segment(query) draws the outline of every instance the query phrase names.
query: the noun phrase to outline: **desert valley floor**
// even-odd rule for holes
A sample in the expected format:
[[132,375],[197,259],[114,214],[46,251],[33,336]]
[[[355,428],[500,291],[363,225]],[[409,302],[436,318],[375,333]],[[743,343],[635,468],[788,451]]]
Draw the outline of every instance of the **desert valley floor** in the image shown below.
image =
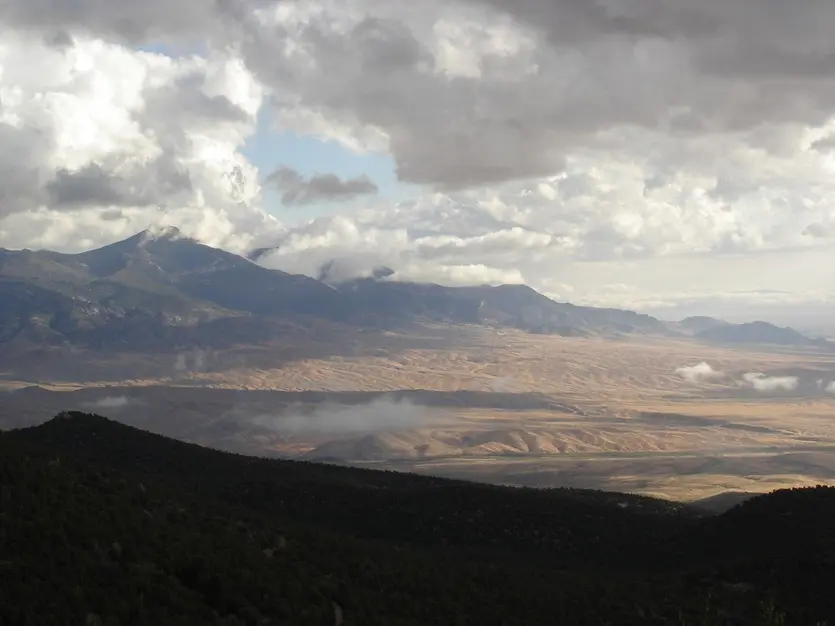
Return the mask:
[[525,486],[579,486],[640,493],[688,501],[708,498],[724,492],[761,492],[784,486],[835,483],[835,369],[835,354],[801,349],[716,347],[690,340],[637,337],[625,340],[547,336],[486,329],[437,327],[417,338],[383,333],[363,341],[363,350],[343,350],[341,355],[285,359],[269,348],[212,353],[200,352],[145,356],[141,370],[158,374],[123,380],[113,363],[94,363],[94,356],[81,355],[90,365],[85,375],[18,380],[10,368],[0,382],[0,428],[41,423],[63,409],[85,410],[188,441],[248,454],[293,456]]

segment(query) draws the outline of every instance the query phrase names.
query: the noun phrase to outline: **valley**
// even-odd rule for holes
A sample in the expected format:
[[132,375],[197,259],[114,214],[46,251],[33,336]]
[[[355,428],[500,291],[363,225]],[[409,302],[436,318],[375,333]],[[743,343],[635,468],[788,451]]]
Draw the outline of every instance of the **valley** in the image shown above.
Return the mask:
[[417,332],[349,332],[339,339],[342,354],[305,357],[301,342],[297,357],[287,358],[280,348],[260,347],[121,355],[127,369],[139,362],[147,375],[121,379],[90,355],[78,359],[72,377],[21,381],[5,375],[0,427],[38,424],[65,408],[92,411],[150,431],[220,449],[256,455],[301,458],[523,486],[600,488],[695,502],[727,492],[763,492],[782,487],[835,482],[835,463],[829,460],[835,441],[835,396],[826,389],[835,378],[835,357],[811,348],[706,345],[687,337],[567,337],[467,326],[432,325]]

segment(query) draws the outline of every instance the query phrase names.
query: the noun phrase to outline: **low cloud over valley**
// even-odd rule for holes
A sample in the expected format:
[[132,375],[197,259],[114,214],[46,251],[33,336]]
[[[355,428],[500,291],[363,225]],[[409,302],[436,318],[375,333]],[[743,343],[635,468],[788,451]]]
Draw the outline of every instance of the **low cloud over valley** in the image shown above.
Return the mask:
[[85,407],[89,409],[105,411],[119,409],[126,407],[133,402],[126,396],[108,396],[97,400],[85,403]]
[[824,390],[830,393],[835,393],[835,382],[825,384],[823,380],[814,381],[806,380],[806,385],[801,385],[801,377],[792,375],[770,375],[760,372],[731,373],[716,369],[707,362],[701,362],[695,365],[678,367],[675,373],[690,384],[701,384],[711,382],[745,388],[762,393],[803,391],[805,393],[810,392],[814,393],[813,389]]
[[329,435],[334,436],[404,431],[424,427],[428,424],[427,409],[406,400],[396,400],[382,396],[366,404],[356,405],[320,405],[308,410],[296,412],[290,411],[274,416],[260,415],[249,418],[254,425],[267,428],[284,436],[303,435]]
[[705,362],[702,362],[692,366],[684,366],[677,368],[676,373],[688,382],[695,383],[720,379],[725,376],[724,372],[716,370],[709,364]]
[[792,376],[768,376],[762,373],[756,372],[751,372],[743,375],[743,384],[749,386],[759,392],[790,391],[795,391],[798,387],[798,377]]

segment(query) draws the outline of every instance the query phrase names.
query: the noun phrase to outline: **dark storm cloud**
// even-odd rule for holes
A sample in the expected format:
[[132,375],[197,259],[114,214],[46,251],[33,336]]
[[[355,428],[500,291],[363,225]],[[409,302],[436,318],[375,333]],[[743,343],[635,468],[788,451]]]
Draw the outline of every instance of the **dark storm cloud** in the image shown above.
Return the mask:
[[[258,27],[243,45],[247,63],[265,83],[281,90],[273,102],[282,120],[299,107],[384,131],[401,180],[452,190],[557,173],[564,167],[566,156],[578,148],[595,147],[602,133],[631,126],[690,136],[714,132],[737,132],[786,123],[818,125],[828,119],[835,105],[835,3],[810,0],[788,3],[771,0],[709,0],[697,3],[681,0],[469,0],[456,4],[422,3],[424,15],[456,17],[456,7],[489,7],[534,39],[532,51],[515,56],[505,51],[478,51],[480,76],[452,76],[433,70],[439,59],[433,32],[402,5],[401,18],[389,3],[384,11],[372,2],[360,4],[377,17],[362,17],[351,27],[334,28],[330,17],[313,17],[289,29],[282,23]],[[466,37],[448,39],[450,47],[467,47]]]
[[138,2],[127,0],[0,0],[0,23],[17,28],[54,32],[58,29],[84,34],[113,37],[135,43],[178,37],[194,38],[220,34],[232,24],[237,23],[255,3],[249,0],[145,0]]
[[80,169],[72,171],[65,169],[60,169],[45,187],[48,207],[59,209],[94,206],[109,207],[147,206],[162,203],[166,197],[191,189],[191,182],[187,171],[170,158],[163,156],[149,163],[118,168],[127,171],[118,174],[111,170],[107,170],[100,163],[89,163]]
[[130,193],[125,180],[107,173],[98,164],[92,163],[77,171],[71,171],[64,169],[58,171],[54,179],[48,183],[46,187],[50,202],[50,206],[57,208],[68,206],[90,205],[99,206],[127,206],[133,204],[146,204],[147,200]]

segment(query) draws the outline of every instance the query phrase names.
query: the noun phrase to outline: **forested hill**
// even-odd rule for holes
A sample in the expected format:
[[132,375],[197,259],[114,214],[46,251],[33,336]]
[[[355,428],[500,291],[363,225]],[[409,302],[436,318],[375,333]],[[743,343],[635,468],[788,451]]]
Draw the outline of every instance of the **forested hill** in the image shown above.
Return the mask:
[[784,491],[751,500],[719,517],[704,516],[680,505],[634,496],[577,490],[519,490],[401,474],[230,455],[148,434],[95,416],[68,412],[39,427],[0,434],[0,624],[254,624],[364,624],[800,624],[835,623],[835,603],[828,585],[835,571],[835,531],[829,521],[835,511],[835,490],[824,488]]

